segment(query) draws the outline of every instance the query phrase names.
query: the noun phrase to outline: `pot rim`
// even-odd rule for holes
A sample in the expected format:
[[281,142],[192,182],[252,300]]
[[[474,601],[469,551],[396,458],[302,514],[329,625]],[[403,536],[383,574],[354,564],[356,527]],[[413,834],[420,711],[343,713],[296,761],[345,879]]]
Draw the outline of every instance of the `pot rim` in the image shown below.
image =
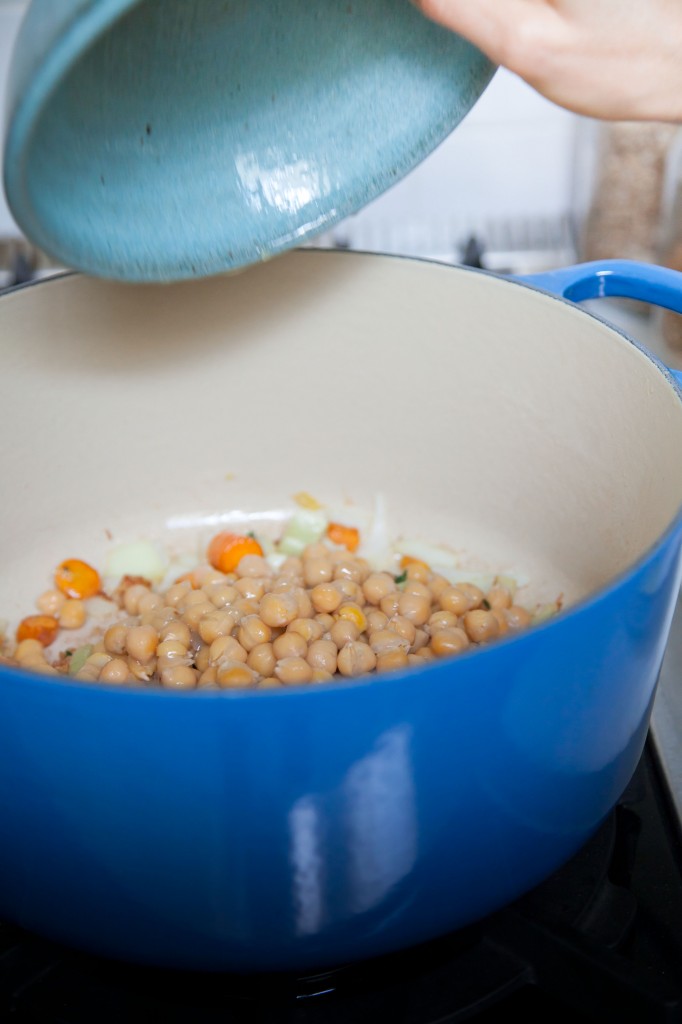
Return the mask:
[[[12,681],[53,692],[55,687],[107,695],[118,693],[120,699],[138,699],[187,701],[299,699],[306,694],[311,698],[324,699],[323,695],[392,685],[412,679],[422,680],[436,673],[449,663],[446,659],[416,667],[394,670],[383,675],[369,674],[314,686],[303,684],[271,689],[198,690],[178,692],[161,688],[122,688],[118,685],[95,682],[85,684],[68,676],[48,677],[18,668],[0,666],[0,686]],[[682,501],[669,525],[647,549],[629,566],[609,579],[607,583],[581,598],[557,616],[516,634],[508,634],[489,648],[471,648],[455,657],[457,663],[483,657],[492,651],[503,650],[511,646],[520,650],[524,644],[532,643],[534,637],[560,628],[567,619],[586,616],[602,601],[606,600],[640,573],[673,539],[676,533],[682,531]],[[481,275],[514,287],[521,287],[570,308],[585,317],[603,324],[615,335],[642,353],[657,370],[682,403],[682,383],[662,361],[620,327],[564,297],[546,292],[526,281],[488,270],[449,263],[431,258],[358,250],[317,249],[309,247],[292,250],[296,253],[370,257],[433,265],[447,269]],[[0,292],[0,302],[19,292],[37,286],[44,286],[71,278],[87,278],[83,272],[69,270],[46,278],[25,282]]]

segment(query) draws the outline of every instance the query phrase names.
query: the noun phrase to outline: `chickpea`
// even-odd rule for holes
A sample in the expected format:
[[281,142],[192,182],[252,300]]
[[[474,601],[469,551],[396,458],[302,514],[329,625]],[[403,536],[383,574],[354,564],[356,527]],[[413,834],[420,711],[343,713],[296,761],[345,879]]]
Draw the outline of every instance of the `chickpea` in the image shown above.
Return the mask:
[[275,676],[285,685],[296,685],[310,682],[312,679],[312,668],[303,657],[290,656],[278,661],[274,671]]
[[39,640],[32,638],[28,638],[19,642],[16,647],[14,654],[15,660],[20,664],[38,658],[45,658],[44,649]]
[[430,590],[427,585],[416,580],[412,580],[408,578],[402,586],[401,594],[410,594],[425,598],[430,604],[432,595]]
[[298,633],[287,631],[275,639],[272,645],[275,656],[278,661],[285,659],[294,657],[299,658],[305,658],[308,648],[308,646],[304,638]]
[[512,597],[511,592],[508,587],[500,584],[496,584],[487,592],[486,599],[491,610],[499,609],[501,610],[510,608],[512,605]]
[[349,579],[343,577],[333,581],[333,585],[339,592],[342,596],[343,600],[353,602],[359,604],[364,602],[364,596],[360,585]]
[[320,558],[308,558],[303,561],[303,578],[307,587],[313,587],[320,583],[325,583],[332,580],[334,570],[331,562],[327,556]]
[[203,689],[212,689],[217,688],[217,671],[214,667],[210,667],[201,673],[198,679],[198,688]]
[[234,586],[240,596],[251,600],[260,601],[266,592],[265,582],[262,578],[244,577],[243,579],[239,579]]
[[196,670],[186,665],[179,664],[163,669],[161,673],[161,684],[166,688],[180,690],[192,689],[196,688],[198,679],[198,674]]
[[41,613],[57,617],[66,599],[65,595],[57,589],[51,589],[42,593],[38,598],[36,602],[36,606]]
[[[198,632],[201,621],[211,615],[216,611],[212,603],[206,601],[204,596],[204,603],[193,603],[183,612],[181,617],[183,622],[193,631]],[[202,592],[196,591],[197,595]]]
[[193,571],[192,576],[195,584],[198,588],[202,589],[213,584],[219,583],[225,579],[224,574],[210,565],[203,565],[198,567]]
[[99,675],[99,681],[114,684],[122,684],[127,682],[130,678],[130,672],[128,662],[121,658],[114,658],[101,668]]
[[131,657],[143,664],[148,663],[155,655],[159,640],[158,634],[151,626],[145,625],[131,627],[127,633],[125,646],[128,653]]
[[128,664],[131,676],[136,680],[143,683],[147,683],[152,677],[156,671],[157,667],[157,658],[155,657],[144,663],[130,656],[128,658]]
[[151,625],[158,632],[167,626],[167,624],[175,619],[175,610],[167,606],[163,606],[157,610],[147,613],[140,616],[140,624]]
[[174,608],[184,602],[187,596],[192,589],[191,584],[187,579],[170,586],[164,596],[165,603]]
[[[436,632],[432,637],[430,647],[432,654],[439,658],[452,656],[457,654],[469,647],[469,639],[466,633],[461,628],[451,628]],[[423,653],[429,648],[424,648],[416,653],[423,658],[427,656]]]
[[377,608],[371,607],[366,613],[367,627],[367,631],[372,632],[386,628],[389,618],[384,612]]
[[387,629],[396,633],[408,641],[410,647],[414,641],[416,633],[416,628],[413,622],[408,618],[401,615],[397,615],[388,620]]
[[348,677],[361,675],[372,671],[376,665],[376,655],[373,649],[368,644],[361,641],[353,641],[345,645],[338,653],[337,664],[338,671],[344,676]]
[[460,621],[458,615],[453,611],[445,611],[441,609],[440,611],[435,611],[429,617],[428,626],[431,633],[436,633],[440,630],[449,630],[454,626],[458,626]]
[[409,650],[410,642],[389,628],[383,630],[379,630],[369,635],[369,644],[375,655],[383,654],[396,649],[402,650],[407,653]]
[[280,593],[266,593],[260,602],[259,611],[260,617],[265,624],[272,627],[286,626],[299,616],[298,609],[298,602],[296,594],[288,592]]
[[211,587],[209,591],[209,598],[212,604],[217,608],[222,608],[231,604],[239,598],[240,593],[234,585],[223,584],[215,587]]
[[211,667],[210,660],[210,645],[204,644],[194,653],[194,666],[200,673]]
[[409,664],[408,659],[408,654],[404,651],[396,649],[377,656],[376,663],[376,668],[378,672],[392,671],[406,667]]
[[531,615],[524,607],[513,605],[505,611],[505,617],[510,630],[518,630],[530,626],[532,621]]
[[315,620],[319,623],[322,628],[323,632],[328,632],[335,621],[332,615],[327,613],[317,613],[315,616]]
[[254,554],[242,556],[237,566],[236,573],[239,578],[257,578],[270,577],[274,574],[272,568],[264,557]]
[[301,559],[295,556],[288,556],[279,568],[279,572],[280,576],[295,579],[303,579],[303,563]]
[[123,606],[126,612],[130,615],[134,615],[138,614],[139,608],[139,602],[141,598],[149,593],[149,587],[140,583],[130,585],[125,591],[123,597]]
[[320,638],[324,631],[322,624],[317,621],[313,618],[308,617],[295,619],[287,628],[287,631],[299,633],[307,643],[309,643]]
[[312,642],[309,647],[307,652],[306,659],[310,665],[315,670],[322,670],[332,675],[336,672],[337,664],[337,647],[333,640],[327,640],[321,639]]
[[330,673],[322,669],[312,669],[311,683],[319,684],[333,681],[333,675]]
[[201,589],[194,590],[190,589],[186,591],[182,600],[178,603],[177,608],[181,613],[194,606],[195,605],[203,605],[207,603],[208,599],[206,593]]
[[330,631],[331,639],[339,650],[349,642],[357,640],[360,635],[360,630],[354,621],[350,619],[338,619],[333,625]]
[[367,602],[373,605],[378,606],[382,598],[397,591],[397,586],[393,576],[386,572],[380,572],[378,573],[371,573],[365,580],[362,586],[364,596]]
[[334,567],[334,573],[333,578],[336,580],[348,579],[357,584],[362,583],[365,578],[365,574],[361,566],[357,563],[355,559],[347,558],[338,561]]
[[483,609],[474,609],[465,614],[463,620],[464,627],[469,638],[476,643],[480,643],[491,640],[499,635],[499,626],[496,618],[493,612]]
[[239,598],[228,608],[223,609],[224,613],[235,616],[238,624],[245,617],[251,615],[259,615],[260,602],[251,599],[243,598]]
[[260,644],[265,644],[270,642],[272,633],[271,628],[256,615],[252,615],[242,618],[238,634],[238,639],[243,648],[248,652]]
[[230,635],[219,636],[210,646],[209,651],[209,666],[215,666],[227,661],[234,661],[247,662],[247,652],[241,645],[238,640]]
[[191,637],[190,630],[185,623],[178,619],[172,619],[159,630],[159,636],[162,641],[171,640],[176,640],[186,648],[189,648]]
[[472,606],[470,599],[460,586],[450,586],[442,590],[439,597],[439,602],[441,610],[450,612],[454,615],[459,617],[465,614]]
[[164,605],[164,600],[161,595],[148,590],[147,593],[142,595],[141,596],[138,602],[138,614],[144,614],[156,611]]
[[[215,609],[213,605],[209,605],[211,610],[204,613],[194,627],[202,640],[206,643],[211,644],[217,637],[231,634],[234,624],[233,617],[222,610]],[[199,605],[193,607],[204,608],[208,606],[206,606]],[[188,624],[184,622],[185,628],[189,629]],[[190,611],[190,617],[194,613]]]
[[249,667],[241,661],[227,661],[217,667],[216,678],[217,685],[223,688],[239,688],[251,686],[256,682],[257,677],[255,672]]
[[426,662],[432,661],[436,659],[436,656],[433,650],[429,647],[426,646],[421,648],[413,655],[412,654],[408,655],[408,661],[414,657],[418,659],[417,663],[422,666]]
[[331,552],[329,547],[324,542],[319,542],[307,545],[303,551],[301,557],[304,564],[307,559],[330,559]]
[[430,597],[410,592],[404,592],[400,594],[397,611],[400,616],[409,620],[416,626],[420,626],[426,623],[431,612],[431,601]]
[[315,611],[329,613],[333,612],[339,607],[343,600],[343,596],[339,590],[331,583],[322,583],[314,587],[310,594],[311,601]]
[[126,650],[126,640],[128,629],[123,623],[116,623],[109,627],[105,633],[103,639],[105,650],[112,655],[123,655]]
[[400,597],[400,592],[396,590],[396,591],[388,594],[381,598],[379,604],[380,610],[386,615],[387,619],[398,613]]
[[170,639],[160,641],[156,649],[156,654],[157,658],[167,658],[175,661],[188,659],[188,651],[187,646],[176,640]]
[[415,636],[410,649],[412,653],[416,652],[427,645],[428,645],[430,637],[426,630],[417,628],[415,631]]
[[425,584],[429,582],[431,575],[431,570],[427,564],[419,560],[409,561],[405,568],[407,580],[419,582]]
[[467,582],[463,582],[457,585],[468,599],[470,603],[470,610],[476,610],[481,606],[485,596],[483,591],[476,585]]
[[267,641],[251,648],[247,658],[247,665],[255,672],[264,677],[269,677],[273,674],[277,660],[273,650],[273,645]]
[[429,582],[429,589],[434,599],[437,600],[442,592],[450,586],[449,581],[444,577],[434,573]]
[[97,681],[102,668],[112,660],[111,655],[104,653],[93,654],[93,652],[86,660],[83,666],[76,674],[77,679],[93,682]]
[[67,598],[62,605],[59,614],[58,619],[60,627],[67,629],[77,629],[83,626],[86,620],[86,610],[84,602],[81,600]]
[[506,609],[495,608],[496,609],[491,610],[497,621],[498,625],[499,636],[505,635],[509,630],[509,625],[505,613]]
[[276,594],[288,592],[292,592],[299,585],[296,578],[288,576],[278,576],[270,585],[269,591]]
[[281,688],[282,685],[279,679],[274,676],[270,676],[261,678],[256,685],[258,689],[270,689]]
[[300,588],[296,591],[297,605],[297,618],[307,619],[312,617],[315,611],[308,593],[305,589]]

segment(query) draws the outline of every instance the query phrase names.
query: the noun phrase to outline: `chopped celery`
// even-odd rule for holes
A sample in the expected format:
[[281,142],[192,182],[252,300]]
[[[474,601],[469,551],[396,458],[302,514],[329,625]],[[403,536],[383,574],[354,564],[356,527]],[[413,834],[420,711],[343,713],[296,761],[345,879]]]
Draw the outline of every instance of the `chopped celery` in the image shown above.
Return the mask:
[[77,648],[70,657],[69,662],[69,674],[74,675],[81,669],[92,652],[94,647],[90,644],[86,644]]
[[328,524],[327,516],[322,510],[299,507],[287,523],[283,534],[278,545],[278,551],[287,555],[299,556],[306,546],[319,541],[326,531]]

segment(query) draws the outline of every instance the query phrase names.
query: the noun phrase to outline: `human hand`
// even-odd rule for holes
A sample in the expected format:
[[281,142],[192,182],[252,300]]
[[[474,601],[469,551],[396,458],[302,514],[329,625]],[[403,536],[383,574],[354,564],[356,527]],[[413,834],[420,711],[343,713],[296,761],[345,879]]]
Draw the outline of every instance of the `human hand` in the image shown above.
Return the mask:
[[548,99],[576,113],[600,119],[621,120],[682,121],[682,0],[411,0],[427,16],[463,36],[487,54],[491,60],[517,74]]

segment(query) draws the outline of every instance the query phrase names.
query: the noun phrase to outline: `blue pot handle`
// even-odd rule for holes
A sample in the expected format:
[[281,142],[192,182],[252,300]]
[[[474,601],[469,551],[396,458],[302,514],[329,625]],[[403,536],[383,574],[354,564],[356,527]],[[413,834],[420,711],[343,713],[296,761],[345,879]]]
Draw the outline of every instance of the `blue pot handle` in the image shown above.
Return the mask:
[[517,277],[515,279],[574,302],[610,297],[624,297],[658,305],[682,314],[682,273],[655,265],[626,260],[602,260],[575,265],[549,272]]
[[[649,303],[682,313],[682,273],[656,265],[626,260],[605,260],[582,263],[548,272],[515,277],[515,280],[526,283],[536,288],[575,302],[610,297],[629,298]],[[682,392],[682,371],[669,369],[670,373]]]

